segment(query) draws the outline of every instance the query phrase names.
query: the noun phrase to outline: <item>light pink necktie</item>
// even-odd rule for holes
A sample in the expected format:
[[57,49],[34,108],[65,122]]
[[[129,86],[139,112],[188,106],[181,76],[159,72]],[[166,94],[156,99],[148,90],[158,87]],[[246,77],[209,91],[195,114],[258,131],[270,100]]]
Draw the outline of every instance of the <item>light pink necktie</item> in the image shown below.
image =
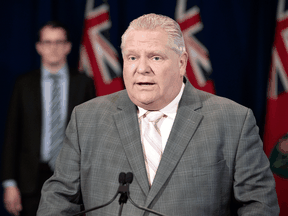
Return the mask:
[[148,166],[148,170],[147,171],[150,181],[151,186],[156,174],[158,166],[160,162],[162,154],[162,140],[160,131],[157,125],[157,124],[164,115],[164,114],[159,111],[149,111],[145,114],[147,119],[146,122],[147,124],[145,129],[144,132],[143,138],[145,143],[146,143],[145,148],[146,158]]

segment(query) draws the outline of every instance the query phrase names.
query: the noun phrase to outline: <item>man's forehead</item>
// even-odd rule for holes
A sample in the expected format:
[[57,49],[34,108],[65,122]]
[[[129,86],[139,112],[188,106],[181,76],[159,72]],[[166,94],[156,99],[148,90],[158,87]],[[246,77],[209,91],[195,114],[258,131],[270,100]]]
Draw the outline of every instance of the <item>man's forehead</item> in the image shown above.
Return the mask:
[[142,41],[134,40],[130,40],[126,42],[124,47],[123,47],[122,51],[124,54],[129,53],[138,52],[153,53],[164,53],[168,52],[169,49],[170,51],[170,45],[169,47],[168,43],[163,43],[163,41],[159,42],[159,41],[150,40]]
[[144,49],[142,48],[148,49],[152,49],[158,47],[158,49],[167,45],[168,44],[164,42],[159,40],[152,40],[154,39],[148,40],[139,40],[135,39],[137,40],[127,40],[126,44],[125,45],[124,49],[135,49],[139,48]]
[[59,37],[63,37],[63,35],[66,39],[66,35],[65,30],[59,27],[60,28],[54,28],[50,26],[47,26],[45,27],[41,30],[40,35],[42,37],[47,37],[51,35],[57,35]]
[[158,31],[152,30],[154,31],[148,30],[132,30],[127,36],[124,43],[123,50],[127,50],[138,49],[152,49],[150,50],[157,49],[164,49],[162,48],[168,45],[168,39],[166,33],[162,31]]
[[47,31],[45,32],[50,31],[59,31],[60,33],[60,31],[65,33],[65,30],[63,28],[59,27],[45,26],[42,30],[42,32]]
[[135,39],[142,40],[146,39],[148,37],[152,39],[156,39],[159,38],[160,35],[163,40],[168,37],[167,33],[161,28],[157,28],[155,29],[144,29],[130,30],[127,35],[127,40],[130,37]]

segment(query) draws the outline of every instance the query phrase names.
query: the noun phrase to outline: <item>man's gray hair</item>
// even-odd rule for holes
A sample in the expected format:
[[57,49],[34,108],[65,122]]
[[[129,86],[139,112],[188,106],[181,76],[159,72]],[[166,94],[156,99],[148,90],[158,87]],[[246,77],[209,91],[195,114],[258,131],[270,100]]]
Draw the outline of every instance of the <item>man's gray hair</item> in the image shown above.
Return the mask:
[[169,17],[163,15],[159,15],[151,13],[152,14],[147,14],[140,17],[132,21],[122,36],[121,41],[121,49],[123,49],[124,48],[125,40],[131,30],[154,30],[159,27],[161,28],[167,33],[168,37],[168,45],[172,49],[178,54],[181,55],[185,50],[186,52],[184,39],[179,25],[177,22]]

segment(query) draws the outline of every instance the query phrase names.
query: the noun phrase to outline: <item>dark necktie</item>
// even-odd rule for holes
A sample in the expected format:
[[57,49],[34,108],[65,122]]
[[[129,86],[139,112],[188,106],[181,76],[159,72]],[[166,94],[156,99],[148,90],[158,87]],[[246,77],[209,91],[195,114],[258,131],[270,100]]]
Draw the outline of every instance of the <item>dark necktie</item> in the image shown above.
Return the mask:
[[50,127],[51,133],[51,139],[49,155],[49,159],[48,163],[52,170],[54,170],[55,166],[55,162],[60,150],[61,150],[64,136],[64,125],[62,121],[61,123],[61,96],[60,98],[61,91],[59,79],[60,79],[59,75],[54,75],[51,74],[50,76],[53,81],[52,88],[52,95],[50,107],[51,115]]

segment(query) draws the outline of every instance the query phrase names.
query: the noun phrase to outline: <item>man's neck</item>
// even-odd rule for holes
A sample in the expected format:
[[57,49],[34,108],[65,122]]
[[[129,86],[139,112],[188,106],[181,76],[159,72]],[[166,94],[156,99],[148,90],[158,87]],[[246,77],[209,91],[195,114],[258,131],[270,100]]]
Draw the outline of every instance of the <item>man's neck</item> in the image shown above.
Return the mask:
[[56,64],[58,65],[54,64],[56,65],[50,64],[43,64],[44,68],[50,72],[51,74],[55,74],[59,72],[58,71],[62,68],[63,68],[66,63],[65,61],[63,64]]

